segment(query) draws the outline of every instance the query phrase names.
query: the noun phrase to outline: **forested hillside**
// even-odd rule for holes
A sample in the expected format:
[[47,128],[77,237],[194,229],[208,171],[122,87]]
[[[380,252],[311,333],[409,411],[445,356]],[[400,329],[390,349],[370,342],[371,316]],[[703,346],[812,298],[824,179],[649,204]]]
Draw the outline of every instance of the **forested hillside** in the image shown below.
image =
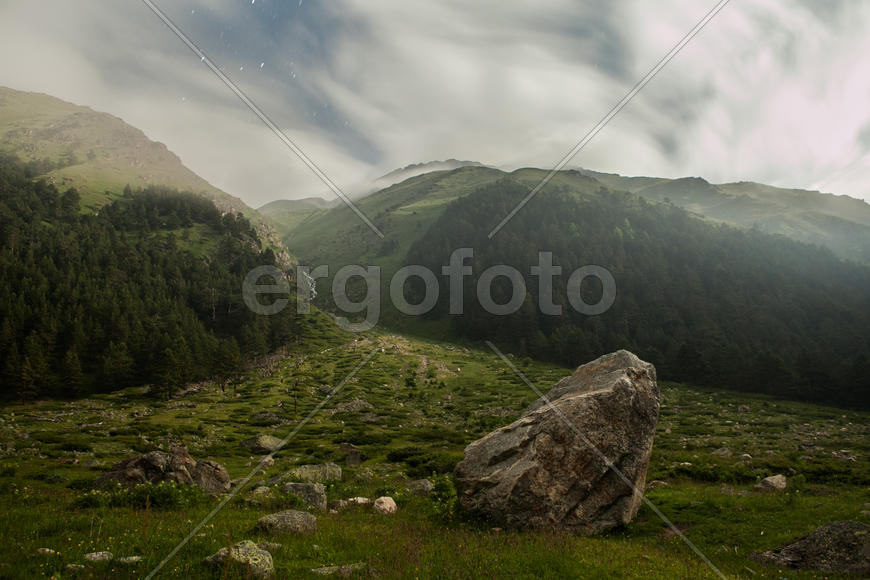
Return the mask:
[[157,187],[125,192],[95,215],[80,211],[80,197],[74,188],[63,192],[42,180],[34,182],[30,177],[32,168],[9,156],[0,158],[0,316],[0,352],[3,396],[31,397],[48,395],[71,396],[96,391],[106,391],[134,384],[153,383],[155,393],[167,394],[184,382],[209,376],[231,377],[238,371],[244,356],[265,353],[322,322],[320,314],[296,318],[292,306],[277,316],[255,316],[242,302],[242,280],[251,268],[277,262],[272,249],[264,249],[249,221],[238,213],[222,214],[211,201],[195,195]]
[[[528,192],[528,187],[506,178],[455,201],[409,250],[406,261],[438,272],[456,247],[474,248],[473,275],[464,278],[465,315],[451,316],[453,333],[466,338],[494,340],[517,352],[572,365],[620,348],[628,348],[656,365],[662,377],[699,384],[864,406],[870,398],[870,269],[839,261],[827,250],[758,232],[717,225],[698,219],[672,204],[653,204],[628,193],[599,188],[597,192],[584,194],[564,188],[551,190],[533,200],[492,240],[486,239],[489,228]],[[528,293],[524,305],[511,316],[493,316],[484,311],[476,297],[476,281],[481,272],[495,263],[513,265],[525,276]],[[569,306],[565,281],[572,271],[589,263],[607,268],[615,278],[618,296],[609,311],[596,316],[582,315]],[[554,302],[564,306],[562,316],[549,316],[539,312],[537,279],[529,275],[529,267],[537,264],[539,251],[552,251],[554,263],[563,267],[563,277],[554,281]],[[493,283],[493,297],[502,304],[511,296],[508,281],[503,276]],[[588,303],[596,303],[601,290],[592,277],[582,287]],[[447,283],[430,318],[447,318]]]

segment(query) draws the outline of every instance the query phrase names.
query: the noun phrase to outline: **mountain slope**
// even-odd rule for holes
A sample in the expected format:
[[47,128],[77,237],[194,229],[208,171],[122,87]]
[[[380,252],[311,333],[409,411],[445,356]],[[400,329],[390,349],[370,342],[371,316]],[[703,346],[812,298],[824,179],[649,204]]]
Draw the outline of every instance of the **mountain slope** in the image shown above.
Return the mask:
[[755,228],[768,233],[784,235],[803,242],[826,246],[842,258],[854,260],[864,264],[870,264],[870,204],[858,199],[804,190],[780,188],[752,182],[712,184],[699,177],[671,179],[640,177],[629,177],[583,170],[587,174],[613,188],[626,190],[656,202],[668,201],[683,208],[711,219],[746,228]]
[[222,212],[241,213],[251,220],[260,235],[281,254],[282,249],[279,238],[265,220],[242,201],[213,186],[183,165],[178,157],[161,143],[152,141],[140,130],[111,115],[66,102],[48,95],[18,91],[0,86],[0,152],[12,153],[27,163],[33,176],[42,177],[62,190],[73,187],[79,192],[83,209],[93,212],[120,195],[125,187],[167,186],[182,191],[190,191],[213,201]]

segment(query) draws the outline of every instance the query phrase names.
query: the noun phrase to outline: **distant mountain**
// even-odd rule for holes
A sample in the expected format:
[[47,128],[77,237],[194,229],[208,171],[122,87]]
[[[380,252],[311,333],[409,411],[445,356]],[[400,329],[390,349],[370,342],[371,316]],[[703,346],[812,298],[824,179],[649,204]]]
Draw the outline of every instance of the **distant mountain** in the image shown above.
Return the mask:
[[382,189],[401,182],[418,175],[435,171],[453,170],[462,167],[485,167],[482,163],[474,161],[465,161],[452,159],[412,164],[392,171],[382,176],[375,181],[374,185],[375,189]]
[[182,191],[188,191],[212,200],[221,211],[241,213],[251,220],[260,235],[280,252],[280,239],[265,220],[242,201],[213,186],[183,165],[180,159],[163,144],[152,141],[140,130],[111,115],[66,102],[45,94],[24,92],[0,86],[0,152],[13,154],[28,164],[29,172],[64,190],[73,186],[80,193],[82,209],[95,211],[120,195],[127,184],[134,189],[149,186],[166,186]]
[[870,204],[848,196],[827,194],[806,190],[781,188],[750,182],[712,184],[699,177],[672,179],[644,177],[629,177],[586,170],[581,171],[612,188],[625,190],[656,202],[668,201],[687,210],[711,219],[747,228],[754,228],[767,233],[784,235],[802,242],[826,246],[842,258],[870,264]]

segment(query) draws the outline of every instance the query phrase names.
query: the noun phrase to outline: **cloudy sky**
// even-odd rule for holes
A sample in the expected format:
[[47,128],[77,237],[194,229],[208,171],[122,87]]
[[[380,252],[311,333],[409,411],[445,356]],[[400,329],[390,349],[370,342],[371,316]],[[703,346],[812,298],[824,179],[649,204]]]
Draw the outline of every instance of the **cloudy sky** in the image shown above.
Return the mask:
[[[338,186],[353,193],[384,172],[412,163],[445,158],[471,159],[509,169],[525,166],[552,167],[714,6],[715,0],[507,1],[314,0],[154,0],[158,5]],[[870,2],[859,0],[732,0],[570,164],[629,175],[702,176],[713,182],[748,180],[870,198],[870,33]],[[5,0],[0,5],[0,85],[46,93],[119,116],[176,152],[189,167],[216,185],[256,206],[275,199],[333,195],[142,2],[131,0],[43,1]]]

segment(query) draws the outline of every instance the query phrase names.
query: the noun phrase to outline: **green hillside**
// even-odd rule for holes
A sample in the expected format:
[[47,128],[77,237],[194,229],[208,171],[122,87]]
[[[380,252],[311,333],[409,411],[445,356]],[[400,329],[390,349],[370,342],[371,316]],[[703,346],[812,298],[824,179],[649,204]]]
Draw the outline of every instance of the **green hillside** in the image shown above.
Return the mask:
[[125,187],[167,186],[182,191],[190,191],[213,201],[222,212],[240,212],[254,223],[260,236],[269,242],[280,254],[283,250],[279,238],[266,221],[242,201],[216,188],[184,166],[178,157],[161,143],[152,141],[140,130],[111,115],[66,102],[44,94],[23,92],[0,86],[0,152],[13,154],[29,164],[30,172],[63,190],[73,186],[79,193],[83,210],[93,212],[120,195]]
[[870,204],[855,198],[796,189],[781,188],[750,182],[712,184],[699,177],[672,179],[640,177],[628,177],[582,170],[611,188],[629,191],[655,202],[668,201],[687,210],[714,220],[746,228],[753,228],[772,234],[780,234],[799,241],[827,247],[840,257],[870,265]]

